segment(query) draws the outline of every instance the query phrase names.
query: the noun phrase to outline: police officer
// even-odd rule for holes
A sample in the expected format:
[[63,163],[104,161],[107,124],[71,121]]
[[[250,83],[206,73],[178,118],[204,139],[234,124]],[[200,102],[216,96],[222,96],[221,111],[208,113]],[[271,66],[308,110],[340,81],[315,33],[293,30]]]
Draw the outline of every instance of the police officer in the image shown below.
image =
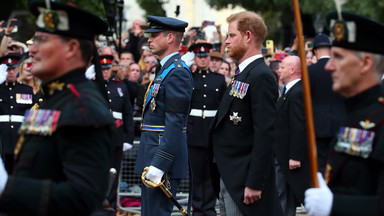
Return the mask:
[[334,36],[331,52],[331,57],[324,68],[332,74],[333,85],[331,89],[346,98],[346,119],[339,128],[326,169],[325,178],[328,182],[328,186],[319,172],[318,177],[320,188],[312,188],[307,190],[305,194],[305,204],[309,215],[320,215],[324,216],[331,215],[384,215],[384,125],[384,96],[379,85],[384,66],[384,46],[383,42],[384,32],[384,25],[366,17],[342,11],[340,18],[337,13],[328,14],[327,20],[331,25]]
[[25,111],[33,106],[33,90],[30,86],[17,82],[18,64],[21,57],[18,53],[9,53],[9,54],[0,58],[0,63],[7,65],[7,74],[6,81],[0,85],[0,134],[1,140],[0,151],[3,158],[6,169],[8,173],[11,173],[13,169],[14,153],[14,149],[19,136],[18,131],[23,120]]
[[324,173],[327,161],[330,151],[330,147],[332,139],[340,124],[345,118],[345,106],[344,99],[338,94],[332,90],[332,78],[330,73],[324,68],[330,57],[331,49],[331,42],[326,34],[319,34],[314,38],[313,49],[317,59],[317,63],[308,66],[308,70],[311,92],[315,130],[319,172]]
[[[168,180],[172,194],[176,193],[181,179],[186,178],[188,169],[188,157],[186,131],[187,121],[190,109],[190,103],[193,85],[193,79],[188,67],[182,60],[178,50],[186,27],[188,23],[173,18],[152,16],[148,16],[149,29],[144,32],[151,34],[148,40],[149,47],[153,54],[159,56],[161,68],[157,71],[155,79],[148,89],[144,101],[142,130],[139,149],[135,169],[136,174],[142,174],[145,167],[149,167],[145,175],[146,179],[154,184],[158,184],[165,173]],[[158,188],[151,189],[143,186],[142,189],[141,199],[142,203],[141,207],[142,215],[171,215],[173,208],[173,202]]]
[[191,104],[191,111],[188,120],[188,146],[192,169],[193,177],[193,193],[192,197],[193,213],[194,216],[205,215],[216,215],[215,206],[217,198],[214,192],[210,175],[209,146],[208,142],[209,136],[209,127],[214,117],[226,87],[225,77],[223,75],[213,72],[209,69],[210,59],[210,51],[213,45],[209,43],[198,43],[191,46],[189,50],[195,52],[195,62],[197,66],[197,70],[193,72],[193,77],[194,83]]
[[[26,112],[24,121],[20,128],[20,138],[15,148],[16,160],[16,165],[12,174],[5,172],[4,168],[0,162],[0,212],[16,215],[88,215],[100,208],[105,197],[108,179],[108,174],[116,130],[115,121],[110,113],[106,99],[102,93],[92,81],[86,79],[84,74],[91,57],[98,58],[94,42],[95,35],[104,33],[107,29],[107,25],[100,17],[72,5],[44,1],[31,3],[30,10],[37,18],[37,30],[34,37],[34,42],[30,49],[30,54],[33,60],[31,73],[42,80],[42,87],[44,92],[43,101],[37,110],[30,110]],[[101,75],[100,70],[96,70],[97,80]]]
[[117,175],[114,179],[111,192],[108,198],[111,207],[115,209],[116,205],[116,191],[118,183],[118,176],[120,172],[122,156],[123,144],[127,148],[132,147],[134,136],[134,129],[132,109],[126,84],[124,82],[115,80],[112,79],[112,67],[113,55],[100,55],[100,63],[104,80],[108,95],[110,109],[114,118],[119,131],[117,142],[115,144],[112,160],[111,166],[116,169]]

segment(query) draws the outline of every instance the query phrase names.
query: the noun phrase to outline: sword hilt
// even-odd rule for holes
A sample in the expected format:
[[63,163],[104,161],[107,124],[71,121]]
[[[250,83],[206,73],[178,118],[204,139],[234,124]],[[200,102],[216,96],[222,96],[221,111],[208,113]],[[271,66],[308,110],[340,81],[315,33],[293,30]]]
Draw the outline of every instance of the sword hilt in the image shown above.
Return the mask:
[[171,199],[171,200],[176,206],[183,215],[187,216],[188,214],[186,210],[181,206],[173,195],[170,191],[164,184],[165,180],[161,181],[160,183],[156,184],[151,181],[146,179],[145,176],[149,169],[149,167],[145,167],[141,176],[142,181],[145,186],[152,189],[158,187],[165,193],[167,197]]
[[163,184],[165,180],[161,181],[160,183],[156,184],[153,182],[145,178],[145,176],[149,169],[149,167],[145,167],[142,173],[141,177],[143,184],[147,187],[152,189],[158,187]]

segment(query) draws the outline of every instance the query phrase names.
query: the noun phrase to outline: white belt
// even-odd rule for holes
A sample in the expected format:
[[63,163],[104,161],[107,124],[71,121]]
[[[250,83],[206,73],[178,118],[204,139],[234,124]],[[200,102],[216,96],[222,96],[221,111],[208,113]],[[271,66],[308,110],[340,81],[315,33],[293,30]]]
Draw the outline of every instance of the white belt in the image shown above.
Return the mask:
[[0,115],[0,122],[23,122],[24,118],[24,116],[20,115]]
[[113,110],[112,114],[115,119],[119,119],[122,120],[122,113],[120,112],[114,112]]
[[190,116],[195,116],[204,118],[207,117],[214,117],[216,114],[217,110],[207,110],[195,109],[191,109]]

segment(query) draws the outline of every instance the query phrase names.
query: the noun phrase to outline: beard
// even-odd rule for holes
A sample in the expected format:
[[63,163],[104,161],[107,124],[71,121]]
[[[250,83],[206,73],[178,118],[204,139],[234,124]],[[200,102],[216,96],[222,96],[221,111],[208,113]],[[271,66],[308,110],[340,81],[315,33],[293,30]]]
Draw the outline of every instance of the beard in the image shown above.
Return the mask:
[[247,49],[245,48],[247,47],[242,44],[244,43],[239,43],[234,46],[231,46],[228,53],[229,56],[238,61],[241,60],[245,53]]

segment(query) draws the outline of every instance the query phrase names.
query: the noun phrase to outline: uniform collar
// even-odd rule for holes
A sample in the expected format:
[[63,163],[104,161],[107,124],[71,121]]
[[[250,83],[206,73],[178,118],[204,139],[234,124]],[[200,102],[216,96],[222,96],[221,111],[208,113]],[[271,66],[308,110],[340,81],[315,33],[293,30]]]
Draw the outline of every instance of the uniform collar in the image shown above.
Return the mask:
[[346,99],[346,108],[348,112],[352,112],[356,110],[362,109],[374,103],[380,103],[380,98],[383,97],[383,93],[382,93],[380,85],[376,85],[376,86],[370,88],[365,91],[358,94],[350,98]]
[[12,85],[10,86],[15,86],[16,85],[16,81],[12,82],[7,82],[6,80],[5,85],[7,86]]
[[203,70],[199,69],[197,70],[199,74],[207,74],[211,72],[207,69],[208,70]]
[[50,96],[67,88],[68,88],[68,84],[74,84],[87,80],[84,74],[85,74],[85,68],[79,68],[74,70],[73,70],[58,78],[48,82],[42,84],[42,88],[45,93],[44,95]]
[[163,58],[160,62],[161,66],[165,66],[164,65],[168,60],[169,59],[173,56],[179,53],[177,52],[173,52],[175,53],[172,53]]

